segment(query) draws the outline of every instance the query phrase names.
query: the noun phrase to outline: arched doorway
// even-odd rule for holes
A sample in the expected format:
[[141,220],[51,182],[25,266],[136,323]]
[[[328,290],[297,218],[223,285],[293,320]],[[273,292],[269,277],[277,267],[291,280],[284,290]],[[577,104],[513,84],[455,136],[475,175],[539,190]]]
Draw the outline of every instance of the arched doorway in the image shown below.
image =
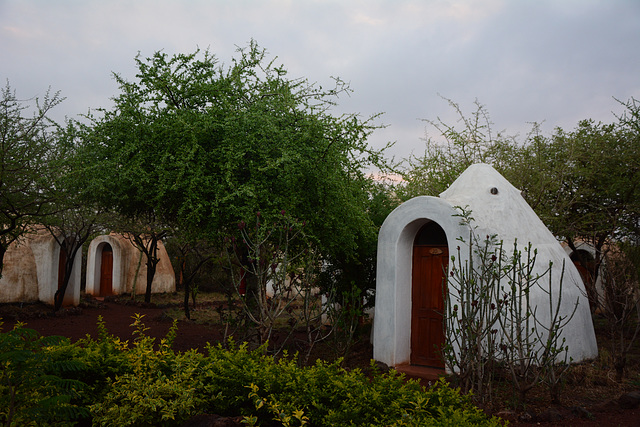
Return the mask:
[[100,273],[100,283],[99,287],[101,296],[108,296],[113,294],[112,280],[113,274],[113,250],[111,246],[107,243],[105,243],[102,248],[101,254]]
[[446,233],[437,223],[430,221],[419,230],[415,238],[413,248],[411,306],[411,343],[410,364],[444,368],[444,364],[440,353],[440,349],[444,341],[444,327],[443,323],[444,301],[444,285],[446,278],[446,269],[448,265],[448,251]]

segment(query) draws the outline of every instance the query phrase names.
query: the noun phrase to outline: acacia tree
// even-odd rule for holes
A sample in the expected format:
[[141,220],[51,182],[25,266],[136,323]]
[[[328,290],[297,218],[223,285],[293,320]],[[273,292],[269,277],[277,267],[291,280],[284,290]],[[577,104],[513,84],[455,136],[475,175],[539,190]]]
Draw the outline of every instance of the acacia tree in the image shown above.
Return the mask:
[[587,242],[596,249],[596,261],[589,266],[595,282],[602,259],[603,248],[611,239],[628,238],[637,233],[640,208],[640,115],[638,102],[634,98],[625,105],[627,111],[612,124],[596,123],[590,120],[581,121],[573,131],[566,132],[558,127],[550,137],[542,136],[536,123],[523,142],[519,143],[514,138],[503,138],[491,132],[491,122],[484,106],[476,102],[477,108],[470,119],[465,118],[457,104],[450,102],[461,118],[462,128],[440,122],[431,122],[445,137],[447,143],[441,144],[428,139],[425,157],[411,159],[403,175],[407,183],[399,192],[407,197],[423,194],[435,195],[447,188],[470,163],[483,162],[491,164],[522,192],[526,200],[555,235],[564,240],[575,252],[578,241]]
[[201,273],[205,266],[212,263],[216,258],[220,259],[221,255],[215,252],[217,248],[208,241],[196,237],[178,233],[179,237],[172,240],[171,242],[174,249],[178,254],[174,268],[177,272],[177,287],[184,287],[184,293],[183,306],[186,318],[190,319],[189,298],[192,298],[194,309],[196,302],[196,296],[199,286],[195,284],[195,280]]
[[82,250],[82,247],[93,233],[97,230],[99,213],[84,208],[80,206],[68,206],[67,208],[58,211],[56,215],[48,218],[45,223],[45,226],[60,248],[60,253],[64,260],[64,264],[62,281],[59,281],[59,287],[55,293],[54,298],[54,311],[59,310],[62,306],[67,288],[70,281],[74,266],[77,252]]
[[596,123],[592,121],[581,121],[574,131],[568,132],[557,129],[549,142],[548,151],[555,154],[557,161],[548,163],[556,167],[544,171],[556,179],[555,195],[549,194],[549,187],[543,192],[550,195],[545,197],[546,203],[541,203],[539,211],[542,218],[558,236],[562,236],[574,253],[578,242],[586,242],[595,249],[595,261],[589,264],[583,259],[579,261],[588,269],[594,284],[598,276],[606,248],[612,241],[628,234],[629,230],[625,223],[631,213],[640,211],[640,141],[617,123],[609,124]]
[[[514,137],[507,135],[503,132],[496,132],[487,108],[477,100],[473,102],[476,109],[467,116],[458,103],[444,97],[444,99],[455,112],[457,119],[455,124],[448,123],[439,118],[435,120],[424,119],[435,130],[436,136],[426,135],[424,155],[405,158],[405,164],[401,171],[404,182],[396,188],[398,195],[404,200],[421,195],[437,195],[448,188],[458,176],[473,163],[488,163],[501,171],[514,160],[513,154],[518,153],[519,147]],[[534,123],[532,134],[537,130]]]
[[356,254],[359,235],[376,233],[366,212],[365,167],[382,164],[382,154],[367,145],[366,138],[376,128],[373,117],[362,121],[356,114],[335,117],[329,110],[337,96],[351,91],[345,83],[336,78],[335,87],[324,89],[303,79],[289,79],[285,69],[268,60],[265,50],[252,41],[247,48],[238,49],[238,55],[225,69],[210,52],[170,55],[157,51],[150,59],[136,58],[138,72],[134,82],[115,75],[121,91],[114,99],[115,107],[93,121],[88,151],[94,159],[89,186],[105,206],[113,206],[126,217],[139,212],[152,212],[163,222],[217,241],[220,236],[229,235],[239,221],[248,221],[260,211],[266,220],[277,217],[282,209],[301,220],[306,220],[311,241],[322,254],[342,252]]
[[27,114],[30,107],[19,100],[8,84],[0,92],[0,274],[1,276],[4,255],[10,244],[26,233],[30,225],[51,213],[48,209],[50,198],[48,191],[49,168],[48,164],[50,152],[53,144],[53,130],[56,126],[46,115],[63,100],[58,93],[47,93],[42,101],[35,99],[35,108],[30,118]]
[[138,217],[138,222],[130,221],[121,229],[130,241],[141,253],[145,257],[147,269],[146,272],[145,303],[151,302],[152,286],[160,259],[159,252],[159,245],[169,234],[168,228],[159,223],[153,215],[153,213],[150,209],[146,218],[142,218]]

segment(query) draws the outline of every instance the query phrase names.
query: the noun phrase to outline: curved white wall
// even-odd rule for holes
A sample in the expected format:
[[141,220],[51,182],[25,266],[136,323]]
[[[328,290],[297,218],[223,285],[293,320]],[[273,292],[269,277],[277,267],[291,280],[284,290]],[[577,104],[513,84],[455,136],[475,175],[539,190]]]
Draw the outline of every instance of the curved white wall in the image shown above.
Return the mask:
[[[55,294],[58,289],[59,260],[61,248],[49,231],[42,227],[35,227],[29,233],[10,245],[4,259],[3,275],[0,279],[0,302],[27,302],[40,301],[50,305],[55,303]],[[82,251],[77,251],[72,272],[65,294],[63,305],[79,305],[80,296]]]

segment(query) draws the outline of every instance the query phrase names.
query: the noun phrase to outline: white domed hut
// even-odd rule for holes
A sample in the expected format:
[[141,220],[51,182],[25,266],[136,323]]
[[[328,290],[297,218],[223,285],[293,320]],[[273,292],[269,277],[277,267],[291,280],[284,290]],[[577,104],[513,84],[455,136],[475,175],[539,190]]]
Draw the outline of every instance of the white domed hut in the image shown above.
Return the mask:
[[[492,167],[485,164],[474,164],[461,174],[455,182],[438,197],[424,196],[414,198],[402,204],[387,217],[380,230],[378,244],[375,312],[373,338],[374,358],[391,366],[407,364],[442,367],[442,360],[436,349],[444,342],[446,332],[443,323],[444,299],[442,286],[445,268],[452,269],[451,255],[459,257],[463,266],[468,260],[470,251],[467,245],[472,227],[478,236],[495,236],[504,243],[505,254],[510,254],[517,239],[519,249],[531,243],[537,254],[534,274],[542,274],[553,263],[551,282],[553,304],[557,304],[560,297],[559,314],[568,318],[575,312],[563,331],[562,338],[566,339],[568,355],[576,362],[597,356],[597,346],[588,302],[580,275],[560,244],[522,197],[521,193]],[[551,321],[549,297],[541,288],[533,287],[530,293],[531,305],[540,324],[549,325]],[[474,221],[469,225],[461,221],[459,206],[470,211]],[[446,280],[449,298],[454,302],[460,302],[456,290]],[[563,263],[562,297],[559,292]],[[430,307],[421,305],[427,300]],[[549,276],[543,280],[549,284]]]

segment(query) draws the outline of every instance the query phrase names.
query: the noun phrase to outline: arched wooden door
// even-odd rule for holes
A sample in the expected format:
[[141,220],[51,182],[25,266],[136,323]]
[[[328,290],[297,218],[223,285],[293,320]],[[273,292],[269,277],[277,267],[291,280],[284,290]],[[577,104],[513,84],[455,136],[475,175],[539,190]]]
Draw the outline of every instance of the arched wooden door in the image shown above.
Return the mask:
[[448,250],[446,236],[441,227],[434,222],[429,222],[419,232],[415,240],[413,250],[412,283],[411,349],[410,364],[444,368],[444,364],[440,353],[440,349],[444,341],[444,326],[443,322],[445,282],[446,269],[448,265]]
[[100,296],[106,296],[113,294],[112,284],[113,260],[113,252],[112,248],[109,244],[105,244],[102,250],[101,255],[100,282]]

